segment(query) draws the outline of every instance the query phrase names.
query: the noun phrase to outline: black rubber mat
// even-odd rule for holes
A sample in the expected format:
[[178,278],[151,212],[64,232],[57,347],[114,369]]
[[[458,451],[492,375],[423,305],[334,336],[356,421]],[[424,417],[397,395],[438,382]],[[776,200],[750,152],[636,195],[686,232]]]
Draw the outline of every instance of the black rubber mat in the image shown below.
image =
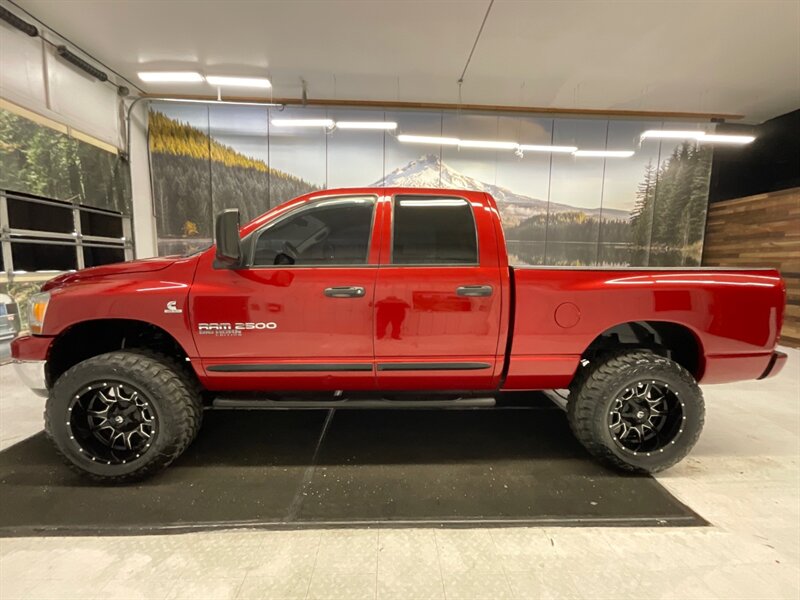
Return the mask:
[[535,404],[526,408],[486,410],[252,411],[208,411],[199,437],[181,458],[159,475],[136,485],[110,487],[88,483],[62,464],[42,433],[0,452],[0,535],[149,533],[230,527],[386,526],[417,525],[477,526],[522,525],[703,525],[707,523],[650,477],[621,475],[594,462],[571,436],[564,413],[549,404]]

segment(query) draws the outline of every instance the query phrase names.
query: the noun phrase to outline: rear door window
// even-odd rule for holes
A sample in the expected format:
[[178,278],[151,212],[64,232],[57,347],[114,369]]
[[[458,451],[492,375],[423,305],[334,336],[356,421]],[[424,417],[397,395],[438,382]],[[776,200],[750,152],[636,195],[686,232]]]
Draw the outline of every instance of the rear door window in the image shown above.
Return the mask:
[[475,222],[470,204],[463,198],[422,196],[398,196],[394,200],[392,255],[392,263],[404,265],[478,265],[478,252]]

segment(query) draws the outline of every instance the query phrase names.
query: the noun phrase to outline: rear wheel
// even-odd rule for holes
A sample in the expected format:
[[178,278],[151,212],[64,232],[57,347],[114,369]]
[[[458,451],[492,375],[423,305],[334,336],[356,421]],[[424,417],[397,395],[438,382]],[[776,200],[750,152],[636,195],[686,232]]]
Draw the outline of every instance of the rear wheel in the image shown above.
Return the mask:
[[49,396],[45,411],[45,431],[62,455],[75,470],[97,481],[119,483],[141,479],[167,466],[185,450],[199,429],[202,412],[200,396],[186,374],[167,358],[151,353],[119,351],[92,357],[72,367],[57,380]]
[[674,361],[647,350],[634,350],[609,354],[584,367],[573,383],[568,402],[568,417],[572,431],[589,452],[607,464],[628,471],[653,473],[666,469],[683,459],[692,449],[700,435],[704,421],[704,404],[701,390],[690,373]]

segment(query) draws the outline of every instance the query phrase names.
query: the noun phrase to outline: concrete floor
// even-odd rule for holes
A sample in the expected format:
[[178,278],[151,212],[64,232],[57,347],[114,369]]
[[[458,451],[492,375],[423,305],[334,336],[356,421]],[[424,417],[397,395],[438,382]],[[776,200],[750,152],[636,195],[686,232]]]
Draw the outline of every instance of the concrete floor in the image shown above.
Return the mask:
[[[790,362],[779,377],[765,381],[706,387],[707,418],[705,431],[690,458],[657,478],[670,491],[713,524],[704,528],[577,528],[419,529],[264,531],[243,530],[175,535],[112,537],[0,538],[0,598],[343,598],[393,598],[412,599],[435,598],[800,598],[800,351],[789,350]],[[0,368],[0,449],[41,430],[42,400],[23,391],[8,365]]]

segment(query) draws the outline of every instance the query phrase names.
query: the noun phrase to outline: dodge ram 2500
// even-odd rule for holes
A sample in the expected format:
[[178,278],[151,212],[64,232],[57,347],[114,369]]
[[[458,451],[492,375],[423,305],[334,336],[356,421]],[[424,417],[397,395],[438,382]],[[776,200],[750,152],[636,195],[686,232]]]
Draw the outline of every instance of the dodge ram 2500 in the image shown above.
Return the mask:
[[216,220],[216,246],[189,256],[154,258],[66,273],[47,282],[30,303],[30,335],[14,340],[12,352],[23,380],[46,397],[45,430],[70,465],[97,480],[115,482],[138,479],[168,465],[185,450],[199,431],[204,408],[437,406],[490,405],[501,392],[569,388],[567,416],[573,432],[591,454],[615,468],[648,473],[667,468],[688,455],[705,421],[703,398],[698,385],[769,377],[780,370],[787,356],[775,350],[783,319],[786,288],[775,270],[664,268],[559,268],[510,266],[496,202],[486,193],[456,190],[360,188],[315,192],[280,205],[240,228],[237,210],[223,211]]

